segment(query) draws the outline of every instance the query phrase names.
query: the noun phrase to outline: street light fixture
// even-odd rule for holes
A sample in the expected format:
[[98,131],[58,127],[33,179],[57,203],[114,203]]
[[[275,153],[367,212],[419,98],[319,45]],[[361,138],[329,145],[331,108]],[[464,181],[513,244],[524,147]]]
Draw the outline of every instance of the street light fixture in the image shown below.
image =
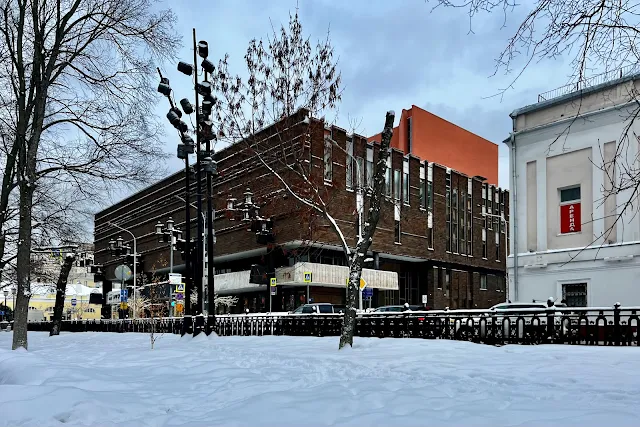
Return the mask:
[[9,293],[9,291],[5,289],[3,292],[4,296],[4,309],[3,320],[6,320],[7,314],[6,315],[7,305],[7,297]]
[[[133,248],[128,245],[124,245],[124,241],[120,235],[115,241],[115,246],[113,239],[109,243],[109,248],[113,256],[128,255],[133,255],[133,295],[134,299],[133,306],[133,318],[135,319],[137,315],[136,306],[137,294],[136,296],[137,286],[137,264],[140,256],[137,251],[137,240],[134,234],[130,230],[111,222],[107,223],[120,230],[129,234],[133,240]],[[133,249],[133,253],[131,253],[131,249]]]

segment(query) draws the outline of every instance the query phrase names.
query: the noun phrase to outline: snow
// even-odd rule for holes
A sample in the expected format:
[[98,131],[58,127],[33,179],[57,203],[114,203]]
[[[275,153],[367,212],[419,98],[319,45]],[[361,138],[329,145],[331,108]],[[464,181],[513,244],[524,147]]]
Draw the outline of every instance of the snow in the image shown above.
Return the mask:
[[384,425],[413,426],[591,426],[614,425],[618,427],[637,425],[636,401],[640,388],[640,353],[637,348],[562,346],[511,346],[497,347],[461,342],[437,340],[356,338],[354,348],[338,352],[338,337],[220,337],[163,335],[151,350],[148,334],[67,333],[51,338],[44,333],[29,333],[30,351],[10,351],[11,333],[0,333],[0,426],[57,426],[61,424],[91,426],[380,426]]

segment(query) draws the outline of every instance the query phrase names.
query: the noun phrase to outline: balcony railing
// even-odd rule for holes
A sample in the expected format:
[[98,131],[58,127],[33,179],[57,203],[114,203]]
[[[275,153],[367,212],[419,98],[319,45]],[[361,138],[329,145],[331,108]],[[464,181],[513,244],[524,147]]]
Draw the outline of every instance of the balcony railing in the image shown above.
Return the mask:
[[596,75],[578,82],[568,84],[552,90],[542,93],[538,95],[538,102],[541,102],[549,100],[571,93],[576,92],[608,82],[635,74],[640,72],[640,64],[631,64],[621,68]]
[[[301,286],[309,284],[313,286],[338,287],[346,287],[347,279],[349,275],[349,268],[345,266],[330,265],[324,264],[305,262],[299,262],[293,266],[280,268],[276,269],[276,277],[278,285],[286,285]],[[375,289],[384,290],[398,290],[398,276],[396,272],[385,271],[369,269],[363,269],[362,278],[367,282],[367,286]],[[304,281],[306,273],[311,273],[311,282],[308,283]]]

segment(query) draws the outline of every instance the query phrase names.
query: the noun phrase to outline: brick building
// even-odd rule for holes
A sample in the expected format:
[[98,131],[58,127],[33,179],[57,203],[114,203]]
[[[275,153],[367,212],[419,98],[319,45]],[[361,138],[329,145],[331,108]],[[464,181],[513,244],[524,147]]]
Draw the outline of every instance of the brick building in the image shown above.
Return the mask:
[[[329,127],[302,110],[294,115],[263,130],[253,138],[262,148],[242,142],[231,145],[216,153],[218,176],[214,179],[215,229],[215,289],[218,294],[236,294],[241,298],[236,310],[266,311],[269,306],[268,278],[276,277],[278,294],[273,298],[273,310],[290,310],[311,298],[316,302],[343,303],[348,269],[337,235],[326,221],[290,195],[255,155],[256,150],[302,197],[321,195],[349,245],[354,245],[357,234],[356,187],[368,188],[372,183],[374,160],[377,156],[378,144],[334,126]],[[389,160],[381,215],[363,276],[373,291],[371,306],[402,303],[421,304],[423,294],[428,296],[428,306],[435,308],[484,308],[505,300],[506,223],[499,217],[508,218],[508,197],[505,192],[477,178],[471,178],[445,167],[393,149]],[[109,291],[115,268],[122,261],[110,257],[107,242],[120,236],[127,242],[129,238],[108,223],[113,222],[132,231],[137,238],[138,251],[142,256],[142,270],[147,273],[167,274],[169,244],[159,242],[155,232],[156,223],[172,217],[178,229],[184,226],[184,170],[166,178],[95,215],[95,262],[105,266],[105,292]],[[293,171],[285,167],[291,155],[307,173],[315,187],[309,193]],[[174,272],[184,272],[184,264],[179,252],[175,252]],[[256,233],[266,223],[272,225],[272,232]],[[197,216],[194,209],[191,227],[195,236]],[[312,283],[305,283],[304,275],[312,272]]]

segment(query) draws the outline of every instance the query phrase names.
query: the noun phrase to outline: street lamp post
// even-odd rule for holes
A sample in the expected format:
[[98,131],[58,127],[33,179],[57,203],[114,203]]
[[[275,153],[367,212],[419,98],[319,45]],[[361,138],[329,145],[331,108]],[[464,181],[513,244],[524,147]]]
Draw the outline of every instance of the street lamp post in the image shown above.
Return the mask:
[[7,314],[6,315],[7,307],[7,297],[9,293],[9,291],[5,289],[3,292],[4,296],[4,303],[3,320],[6,320]]
[[12,299],[12,319],[16,318],[15,317],[15,298],[17,291],[17,290],[15,286],[14,285],[11,289]]
[[[185,160],[187,178],[185,199],[186,221],[186,242],[190,244],[189,170],[188,165],[188,154],[194,153],[197,145],[197,162],[196,166],[197,178],[197,205],[198,215],[202,215],[202,191],[201,173],[206,171],[207,221],[207,257],[208,295],[209,307],[214,307],[213,229],[212,177],[216,170],[216,162],[212,159],[213,153],[211,141],[216,139],[213,129],[213,123],[210,118],[215,99],[212,95],[213,86],[207,79],[208,75],[214,72],[215,68],[212,62],[208,60],[208,43],[204,41],[196,42],[196,32],[193,28],[193,39],[194,57],[193,64],[182,62],[178,62],[178,71],[189,76],[194,75],[195,99],[195,109],[186,97],[179,102],[184,112],[189,115],[195,111],[196,124],[194,131],[196,135],[196,142],[187,133],[190,127],[180,119],[182,112],[175,105],[171,96],[172,91],[169,85],[169,81],[159,72],[161,80],[157,90],[169,99],[171,109],[167,117],[179,132],[183,143],[178,146],[178,157]],[[206,226],[198,221],[197,254],[204,255],[202,227]],[[196,283],[199,297],[204,303],[204,275],[196,277]],[[215,319],[212,308],[208,311],[207,333],[212,330]],[[197,63],[199,55],[202,59],[200,66],[204,72],[204,78],[203,82],[198,82],[198,68]],[[185,277],[186,288],[185,303],[188,310],[190,302],[190,287]],[[185,259],[187,275],[191,272],[188,250]],[[202,150],[202,142],[206,142],[206,149]],[[202,95],[202,103],[199,102]]]
[[[133,254],[132,252],[133,260],[133,295],[134,299],[133,304],[133,319],[137,318],[136,317],[136,302],[137,294],[136,296],[137,284],[137,264],[139,255],[137,252],[137,240],[135,236],[131,231],[116,224],[111,222],[107,222],[111,225],[118,229],[127,233],[132,237],[133,241]],[[113,246],[113,240],[109,242],[111,250],[119,251],[128,249],[123,244],[122,238],[120,236],[116,242],[116,247]]]
[[[173,272],[174,260],[174,254],[175,246],[177,243],[182,241],[182,232],[179,230],[174,228],[174,222],[170,216],[166,223],[166,227],[160,222],[157,223],[156,228],[156,233],[159,237],[159,242],[169,242],[170,260],[170,269],[169,273],[172,274]],[[171,285],[169,285],[169,289],[168,296],[169,304],[171,304],[171,297],[172,293],[171,289]]]

